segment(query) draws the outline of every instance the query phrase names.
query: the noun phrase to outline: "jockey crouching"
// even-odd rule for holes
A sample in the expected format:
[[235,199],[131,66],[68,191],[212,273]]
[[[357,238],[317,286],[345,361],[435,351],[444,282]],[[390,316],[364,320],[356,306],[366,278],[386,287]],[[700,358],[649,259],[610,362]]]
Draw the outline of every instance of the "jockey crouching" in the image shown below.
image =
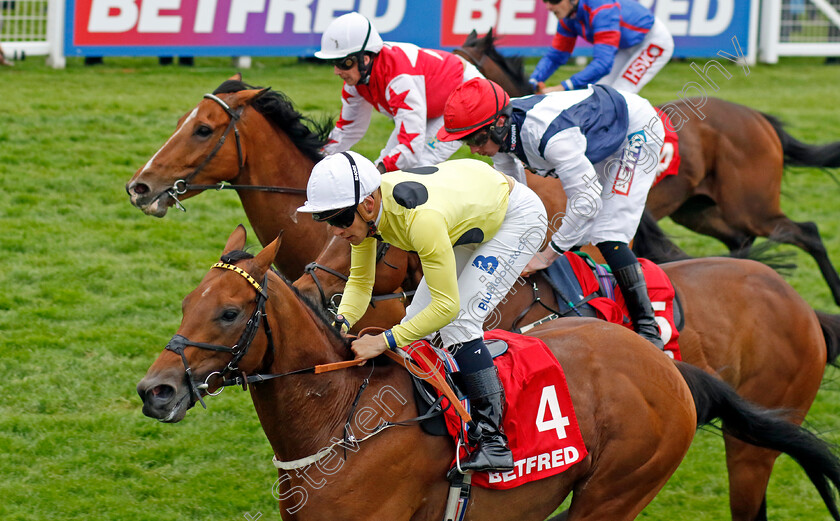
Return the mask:
[[[664,22],[654,16],[652,12],[635,0],[543,0],[545,7],[557,17],[558,23],[551,49],[538,63],[529,81],[538,93],[579,89],[595,83],[608,85],[623,91],[637,93],[669,62],[674,50],[674,41]],[[593,60],[583,69],[555,87],[544,87],[544,83],[558,67],[566,63],[575,47],[578,36],[593,44]]]
[[343,79],[341,114],[324,148],[328,154],[347,151],[365,135],[374,109],[392,119],[395,127],[375,163],[382,173],[427,164],[435,164],[447,159],[460,147],[460,143],[441,143],[436,138],[437,131],[443,126],[443,109],[446,99],[453,90],[467,80],[482,76],[476,67],[453,54],[441,50],[421,48],[409,43],[395,42],[384,42],[371,22],[359,13],[351,12],[335,19],[322,34],[321,50],[315,53],[316,58],[332,61],[335,74]]
[[376,357],[388,349],[402,348],[439,330],[444,346],[452,353],[459,366],[473,410],[475,426],[470,431],[478,446],[461,466],[464,471],[511,470],[514,462],[501,423],[506,398],[495,366],[483,339],[483,322],[508,292],[546,237],[546,215],[544,205],[533,191],[482,162],[469,159],[449,161],[440,164],[381,175],[372,162],[355,152],[346,152],[326,157],[314,167],[307,186],[307,202],[298,211],[312,213],[315,220],[328,222],[332,233],[352,243],[351,272],[338,311],[337,321],[345,332],[363,315],[370,299],[375,276],[376,236],[396,247],[419,253],[424,275],[402,322],[379,336],[364,336],[352,342],[352,349],[360,361]]
[[510,99],[501,87],[487,79],[473,79],[456,89],[448,99],[444,115],[445,125],[437,136],[443,141],[463,140],[473,153],[492,157],[497,170],[520,179],[524,178],[524,165],[539,175],[559,177],[568,198],[564,215],[551,218],[562,217],[562,222],[546,248],[531,260],[525,270],[526,275],[549,266],[564,252],[590,242],[596,245],[611,268],[626,303],[635,331],[660,349],[664,349],[640,264],[628,244],[636,232],[645,206],[647,195],[654,181],[664,138],[664,128],[654,108],[643,98],[602,85],[591,86],[587,89]]

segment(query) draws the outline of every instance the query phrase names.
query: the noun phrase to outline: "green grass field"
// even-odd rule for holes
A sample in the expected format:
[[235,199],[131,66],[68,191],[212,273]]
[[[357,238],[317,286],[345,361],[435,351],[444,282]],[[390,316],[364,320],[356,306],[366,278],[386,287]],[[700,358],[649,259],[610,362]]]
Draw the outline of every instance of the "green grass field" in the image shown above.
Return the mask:
[[[261,512],[264,519],[281,519],[270,489],[278,476],[270,462],[271,452],[246,393],[232,389],[208,401],[209,410],[193,409],[179,425],[162,424],[142,416],[134,386],[180,324],[180,300],[194,288],[218,255],[234,225],[247,222],[236,195],[213,192],[187,201],[187,213],[172,211],[163,220],[148,217],[130,205],[123,185],[167,139],[180,116],[234,72],[227,59],[197,58],[195,68],[158,67],[156,59],[106,58],[104,66],[84,67],[79,59],[70,59],[65,70],[48,70],[41,59],[32,58],[0,72],[0,288],[0,369],[0,511],[4,520],[241,520]],[[840,140],[836,104],[840,68],[823,66],[821,59],[796,59],[773,66],[753,66],[748,77],[731,65],[732,79],[719,81],[717,96],[783,117],[796,137],[812,143]],[[641,517],[650,520],[728,520],[727,483],[720,436],[701,431],[682,467]],[[286,92],[303,113],[316,117],[338,115],[340,82],[327,67],[278,58],[254,58],[254,68],[243,73],[245,81]],[[840,264],[839,186],[820,170],[795,168],[785,174],[783,208],[794,220],[818,222],[830,256]],[[829,519],[828,513],[802,471],[785,456],[777,464],[768,494],[768,512],[776,520]],[[840,394],[836,371],[829,369],[807,423],[834,443],[840,441]],[[814,307],[839,314],[813,260],[789,246],[781,248],[795,253],[799,269],[788,279]],[[643,93],[658,104],[675,98],[684,84],[697,78],[686,63],[671,63]],[[692,255],[722,253],[722,245],[665,221],[664,225]],[[374,116],[373,127],[357,150],[374,158],[392,128],[384,117]]]

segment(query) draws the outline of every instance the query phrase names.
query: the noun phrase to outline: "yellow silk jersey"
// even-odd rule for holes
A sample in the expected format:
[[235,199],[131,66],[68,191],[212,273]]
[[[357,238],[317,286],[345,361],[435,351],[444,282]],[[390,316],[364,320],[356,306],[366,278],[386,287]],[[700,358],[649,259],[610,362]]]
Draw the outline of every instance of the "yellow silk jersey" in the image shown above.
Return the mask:
[[[381,180],[382,201],[377,231],[384,241],[404,250],[417,252],[422,264],[424,276],[430,290],[431,304],[409,320],[391,329],[398,347],[405,346],[449,324],[460,311],[454,245],[483,243],[492,238],[501,226],[507,210],[512,180],[481,161],[470,159],[444,161],[436,166],[417,167],[383,174]],[[376,239],[370,236],[352,250],[350,275],[338,310],[352,325],[364,314],[369,303],[374,282],[376,265]]]

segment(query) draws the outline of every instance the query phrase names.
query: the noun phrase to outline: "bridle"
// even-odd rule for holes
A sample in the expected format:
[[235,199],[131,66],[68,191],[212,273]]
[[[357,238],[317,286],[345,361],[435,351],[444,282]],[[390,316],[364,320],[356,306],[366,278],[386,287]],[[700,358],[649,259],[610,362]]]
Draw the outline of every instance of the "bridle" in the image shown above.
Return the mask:
[[[185,376],[189,384],[191,395],[207,409],[200,393],[209,387],[208,380],[217,375],[223,378],[227,375],[241,372],[240,376],[223,380],[217,392],[207,394],[213,396],[217,395],[227,386],[240,385],[246,390],[248,384],[257,383],[285,376],[308,373],[317,374],[359,366],[359,360],[353,360],[317,365],[284,373],[246,375],[238,369],[238,364],[247,353],[261,322],[264,324],[270,358],[264,365],[270,366],[275,356],[275,347],[265,308],[268,297],[267,293],[268,273],[264,276],[262,284],[241,268],[223,260],[211,266],[215,268],[230,270],[242,276],[257,292],[255,309],[237,343],[232,347],[216,344],[191,341],[182,335],[175,334],[165,348],[181,356],[185,369]],[[362,382],[351,405],[344,427],[344,439],[335,441],[327,450],[322,450],[308,457],[286,462],[277,460],[276,454],[272,460],[277,468],[289,470],[303,467],[316,462],[328,455],[333,446],[342,444],[346,447],[348,442],[360,443],[391,427],[412,425],[442,414],[449,406],[441,407],[441,396],[434,402],[427,412],[417,417],[406,420],[382,423],[361,439],[356,439],[350,435],[350,427],[362,394],[368,386],[376,364],[372,362],[370,374]],[[207,350],[230,353],[233,357],[223,370],[209,373],[203,384],[196,385],[192,378],[192,372],[183,350],[189,346]],[[440,387],[441,383],[429,379],[429,383],[442,391],[459,413],[469,421],[469,414],[461,406],[456,396],[448,386],[444,389]],[[398,363],[410,364],[396,353],[387,350],[384,354]]]
[[233,130],[236,143],[239,172],[244,166],[244,157],[242,151],[240,135],[236,124],[240,119],[245,106],[241,106],[234,110],[223,100],[210,92],[202,96],[217,103],[228,115],[230,119],[229,123],[219,140],[205,159],[186,177],[178,180],[164,194],[169,195],[175,202],[175,206],[184,213],[186,209],[180,201],[178,197],[192,190],[224,189],[245,190],[253,190],[301,195],[306,195],[306,189],[285,187],[250,185],[235,185],[224,183],[209,185],[201,185],[189,184],[217,154],[226,141],[228,134]]
[[[328,299],[324,290],[322,284],[317,275],[317,270],[321,270],[345,282],[349,281],[347,276],[329,267],[315,262],[311,262],[304,267],[304,272],[310,275],[314,282],[319,292],[322,307],[333,315],[337,314],[341,298],[343,294],[337,293]],[[395,299],[393,298],[405,299],[410,296],[414,295],[415,291],[412,290],[395,293],[371,296],[370,305],[375,308],[375,303],[382,300]],[[382,262],[390,268],[397,269],[397,267],[390,264],[384,260],[385,255],[390,247],[390,243],[380,242],[377,248],[376,263]]]
[[[165,348],[179,355],[185,367],[185,376],[189,385],[191,396],[206,409],[201,392],[209,388],[210,379],[217,376],[223,379],[215,393],[205,393],[211,396],[218,395],[226,386],[241,386],[246,390],[248,385],[295,374],[319,374],[359,365],[359,360],[353,360],[317,365],[283,373],[247,375],[237,367],[239,363],[247,353],[262,322],[264,327],[268,345],[263,366],[271,366],[276,355],[276,351],[265,308],[268,297],[267,292],[268,274],[267,272],[261,284],[243,269],[222,261],[214,264],[212,268],[226,269],[242,275],[257,292],[255,309],[238,341],[231,347],[215,344],[192,341],[179,334],[175,334]],[[228,353],[233,356],[224,369],[210,373],[201,384],[196,384],[192,377],[192,372],[184,351],[189,346],[205,350]],[[233,377],[226,379],[229,374]]]
[[[266,290],[268,278],[267,273],[261,284],[243,269],[231,264],[223,262],[217,262],[211,267],[229,270],[239,274],[246,279],[257,292],[255,309],[239,339],[232,347],[222,345],[191,341],[185,337],[176,333],[165,348],[181,356],[185,369],[185,374],[192,396],[206,409],[201,392],[209,387],[208,381],[215,376],[224,377],[229,374],[239,373],[238,364],[247,353],[249,348],[255,337],[261,322],[264,323],[268,344],[268,352],[273,359],[275,350],[271,331],[265,311],[267,296]],[[210,373],[205,380],[203,384],[197,385],[192,377],[192,372],[184,352],[188,345],[206,350],[229,353],[232,357],[224,369]],[[220,394],[225,382],[216,393],[207,393],[211,395]]]

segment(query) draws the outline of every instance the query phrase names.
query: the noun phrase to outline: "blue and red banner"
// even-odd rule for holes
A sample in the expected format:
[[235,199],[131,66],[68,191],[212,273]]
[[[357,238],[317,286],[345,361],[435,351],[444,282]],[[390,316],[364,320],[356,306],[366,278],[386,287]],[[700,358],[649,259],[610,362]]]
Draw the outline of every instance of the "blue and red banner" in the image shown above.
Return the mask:
[[[67,0],[65,51],[67,55],[192,55],[311,56],[320,46],[320,36],[333,19],[355,9],[371,19],[385,40],[412,42],[422,47],[449,49],[459,47],[473,29],[484,35],[491,27],[501,39],[497,44],[503,52],[526,55],[542,55],[549,46],[556,27],[556,20],[545,8],[542,0]],[[747,0],[640,0],[668,25],[675,38],[676,56],[705,57],[732,48],[732,38],[736,36],[746,54],[752,44],[749,27],[758,3]],[[588,50],[581,44],[581,55]]]

